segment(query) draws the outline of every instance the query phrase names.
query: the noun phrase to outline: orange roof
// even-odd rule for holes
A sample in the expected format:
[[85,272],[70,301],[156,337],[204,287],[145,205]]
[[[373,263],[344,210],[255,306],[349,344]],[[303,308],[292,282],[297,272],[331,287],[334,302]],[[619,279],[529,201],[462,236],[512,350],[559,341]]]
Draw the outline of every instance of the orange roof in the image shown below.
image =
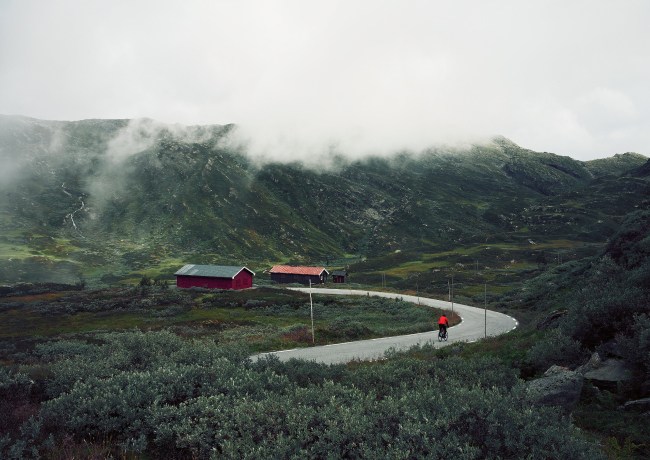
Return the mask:
[[270,271],[270,273],[300,274],[303,275],[314,275],[318,276],[324,271],[328,273],[323,267],[299,267],[279,265],[275,265]]

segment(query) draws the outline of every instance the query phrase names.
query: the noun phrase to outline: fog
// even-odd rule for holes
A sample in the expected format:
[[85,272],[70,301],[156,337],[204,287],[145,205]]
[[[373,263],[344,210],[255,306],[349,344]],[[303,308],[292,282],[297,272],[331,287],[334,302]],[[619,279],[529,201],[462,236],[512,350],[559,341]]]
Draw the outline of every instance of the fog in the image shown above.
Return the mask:
[[[553,1],[537,2],[347,1],[311,2],[289,1],[205,2],[52,0],[48,1],[0,1],[0,113],[56,120],[75,120],[92,118],[153,119],[168,125],[237,124],[231,143],[244,144],[252,156],[265,159],[314,162],[337,154],[353,157],[405,149],[416,151],[437,144],[474,142],[503,134],[523,147],[587,160],[629,151],[650,155],[650,31],[650,5],[644,1]],[[146,147],[146,136],[133,138],[133,131],[126,130],[110,144],[116,157],[132,154],[128,149]]]

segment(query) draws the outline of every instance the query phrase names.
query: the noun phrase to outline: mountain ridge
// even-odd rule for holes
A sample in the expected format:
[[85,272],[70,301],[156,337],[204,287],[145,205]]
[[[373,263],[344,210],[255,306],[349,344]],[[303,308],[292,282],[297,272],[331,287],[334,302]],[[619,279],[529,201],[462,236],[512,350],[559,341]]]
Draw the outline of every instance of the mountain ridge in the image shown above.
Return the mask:
[[126,120],[84,120],[76,122],[46,122],[26,117],[0,116],[0,190],[6,198],[0,210],[0,264],[4,265],[2,282],[15,281],[8,259],[43,258],[52,263],[68,262],[76,267],[76,273],[97,273],[104,269],[121,272],[189,259],[207,263],[290,261],[309,263],[328,258],[382,256],[398,250],[425,250],[489,242],[544,240],[563,237],[583,241],[603,241],[615,231],[622,214],[647,205],[648,185],[646,176],[632,174],[648,163],[647,157],[632,153],[586,162],[521,147],[500,135],[490,143],[462,148],[435,147],[416,153],[400,151],[386,157],[344,158],[333,169],[309,167],[299,163],[259,162],[229,140],[234,125],[181,126],[163,124],[150,119]]

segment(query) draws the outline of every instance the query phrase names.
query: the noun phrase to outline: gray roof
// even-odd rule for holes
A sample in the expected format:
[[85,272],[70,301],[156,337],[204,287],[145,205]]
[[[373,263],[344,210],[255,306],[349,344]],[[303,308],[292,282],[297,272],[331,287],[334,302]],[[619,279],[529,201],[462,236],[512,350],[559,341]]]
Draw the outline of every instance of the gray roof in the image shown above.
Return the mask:
[[243,270],[248,270],[254,277],[255,273],[249,269],[243,266],[228,266],[206,265],[187,264],[176,272],[175,271],[174,275],[196,276],[207,277],[228,278],[233,279],[237,274]]
[[337,271],[333,271],[332,274],[334,276],[346,276],[347,274],[347,272],[346,271],[338,270]]

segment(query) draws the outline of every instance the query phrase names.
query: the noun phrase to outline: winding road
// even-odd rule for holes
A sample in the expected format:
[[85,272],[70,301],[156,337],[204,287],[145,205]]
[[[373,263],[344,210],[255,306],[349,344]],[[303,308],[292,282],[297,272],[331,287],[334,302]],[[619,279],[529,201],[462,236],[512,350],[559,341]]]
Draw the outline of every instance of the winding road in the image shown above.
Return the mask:
[[[384,352],[392,347],[398,350],[405,350],[414,345],[435,341],[436,347],[448,345],[457,342],[473,342],[485,336],[495,336],[512,331],[518,326],[518,322],[513,318],[507,315],[493,311],[454,303],[454,312],[461,316],[462,322],[448,329],[449,337],[448,342],[437,342],[438,330],[421,333],[349,342],[306,348],[300,348],[260,354],[251,357],[254,361],[263,356],[273,354],[283,361],[287,361],[292,358],[299,358],[328,364],[345,363],[355,360],[367,361],[383,358]],[[389,298],[397,298],[416,303],[419,299],[420,304],[451,311],[452,304],[448,302],[421,297],[391,293],[361,290],[312,288],[312,294],[379,296]],[[309,292],[309,288],[289,288],[305,292]]]

